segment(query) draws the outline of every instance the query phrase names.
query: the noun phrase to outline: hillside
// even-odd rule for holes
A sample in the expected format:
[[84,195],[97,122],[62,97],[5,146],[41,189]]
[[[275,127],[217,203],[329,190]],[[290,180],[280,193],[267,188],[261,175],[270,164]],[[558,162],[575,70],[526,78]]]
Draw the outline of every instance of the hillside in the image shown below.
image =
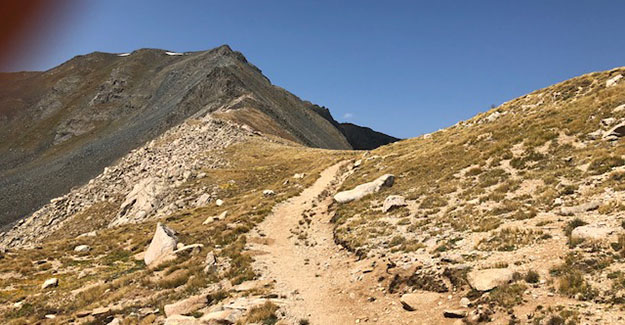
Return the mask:
[[340,130],[316,113],[309,102],[305,102],[283,89],[274,85],[240,53],[225,45],[209,51],[177,53],[153,49],[142,49],[129,53],[117,54],[97,52],[76,57],[61,65],[45,72],[0,73],[0,180],[0,226],[6,225],[33,212],[53,198],[67,193],[71,188],[85,183],[131,150],[144,144],[191,117],[204,115],[211,112],[224,118],[244,123],[258,131],[274,135],[312,147],[336,149],[352,149],[351,145]]
[[625,174],[625,79],[625,67],[588,74],[533,92],[443,130],[411,139],[398,141],[370,151],[316,149],[239,123],[247,118],[228,111],[190,117],[121,157],[91,180],[48,203],[0,237],[3,253],[0,265],[0,319],[9,324],[37,323],[146,324],[344,324],[367,323],[390,324],[617,324],[625,320],[625,214],[623,178]]
[[363,259],[388,258],[399,271],[388,288],[399,293],[416,292],[416,297],[427,297],[429,292],[438,292],[441,300],[449,294],[456,308],[461,308],[460,298],[468,297],[473,320],[490,319],[498,323],[516,322],[541,324],[553,318],[549,324],[567,323],[620,323],[623,318],[625,251],[625,210],[622,180],[625,170],[622,123],[625,119],[625,68],[618,68],[610,71],[587,74],[509,101],[496,108],[437,132],[385,146],[362,155],[359,169],[341,186],[345,191],[384,174],[395,174],[395,184],[360,200],[335,206],[335,240]]

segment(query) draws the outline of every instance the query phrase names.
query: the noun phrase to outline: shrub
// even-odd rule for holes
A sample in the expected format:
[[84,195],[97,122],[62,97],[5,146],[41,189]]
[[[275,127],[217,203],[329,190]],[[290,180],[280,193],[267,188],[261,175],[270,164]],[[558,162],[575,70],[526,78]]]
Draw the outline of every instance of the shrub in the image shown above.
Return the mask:
[[538,283],[540,279],[540,278],[539,274],[535,271],[533,270],[529,270],[525,275],[524,280],[528,283],[533,283],[531,284]]

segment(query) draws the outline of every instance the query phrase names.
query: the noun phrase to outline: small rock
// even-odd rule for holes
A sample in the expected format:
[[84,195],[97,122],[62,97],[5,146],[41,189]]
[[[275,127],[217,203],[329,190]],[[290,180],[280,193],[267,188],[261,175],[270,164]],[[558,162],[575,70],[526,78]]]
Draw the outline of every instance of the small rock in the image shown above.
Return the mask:
[[60,281],[56,278],[51,278],[49,279],[48,279],[43,283],[41,287],[42,289],[46,289],[52,287],[57,287],[59,282]]
[[472,271],[467,274],[467,279],[469,283],[475,290],[482,291],[488,291],[511,281],[514,273],[512,270],[505,268],[507,269],[492,269],[476,270]]
[[263,195],[266,197],[274,196],[275,194],[276,193],[272,190],[267,189],[263,191]]
[[606,132],[605,133],[603,137],[604,139],[609,141],[613,141],[621,137],[625,136],[625,122],[621,122]]
[[205,261],[206,267],[205,265],[204,272],[207,273],[211,273],[216,271],[217,269],[217,260],[213,252],[212,251],[207,254]]
[[108,325],[122,325],[122,323],[120,319],[116,318],[115,317],[112,321],[107,324]]
[[391,174],[385,174],[373,181],[356,186],[355,188],[350,190],[337,193],[334,197],[334,200],[339,203],[347,203],[353,201],[358,200],[365,196],[379,191],[383,187],[390,187],[393,185],[395,177]]
[[433,292],[422,292],[418,293],[411,293],[405,294],[401,296],[400,301],[405,309],[409,311],[417,310],[421,306],[428,305],[434,303],[440,299],[440,294]]
[[208,299],[206,295],[199,295],[195,296],[192,296],[174,303],[170,304],[164,306],[165,315],[168,317],[175,315],[189,314],[195,311],[204,307],[209,303]]
[[460,301],[460,306],[464,308],[468,308],[471,303],[470,299],[466,297],[463,297]]
[[209,194],[205,193],[204,193],[195,201],[195,205],[196,207],[207,206],[210,201],[211,197]]
[[623,76],[620,74],[617,75],[611,78],[606,81],[606,87],[608,87],[608,88],[616,85],[621,78],[622,80]]
[[387,212],[395,208],[406,206],[407,204],[404,197],[399,195],[389,195],[385,200],[383,204],[383,212]]
[[220,199],[217,199],[215,203],[217,206],[222,206],[224,203],[224,201]]
[[444,310],[443,315],[447,318],[465,318],[467,315],[468,314],[466,310],[456,309],[452,309],[450,310]]
[[74,248],[74,251],[79,252],[88,252],[90,250],[90,246],[86,245],[79,245]]

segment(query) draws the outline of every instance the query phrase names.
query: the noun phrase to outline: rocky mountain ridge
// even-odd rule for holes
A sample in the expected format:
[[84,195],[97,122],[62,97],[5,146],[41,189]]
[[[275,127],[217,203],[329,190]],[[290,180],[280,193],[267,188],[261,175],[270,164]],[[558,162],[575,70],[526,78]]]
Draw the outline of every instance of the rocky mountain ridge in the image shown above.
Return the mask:
[[97,52],[76,57],[48,71],[0,74],[0,198],[0,224],[5,225],[33,212],[51,199],[67,193],[73,186],[84,184],[129,151],[142,145],[189,118],[210,113],[219,114],[224,118],[248,125],[261,132],[276,135],[308,146],[337,149],[352,149],[351,145],[342,132],[310,108],[311,104],[274,85],[240,53],[225,45],[209,51],[178,53],[152,49],[143,49],[128,53],[117,54]]

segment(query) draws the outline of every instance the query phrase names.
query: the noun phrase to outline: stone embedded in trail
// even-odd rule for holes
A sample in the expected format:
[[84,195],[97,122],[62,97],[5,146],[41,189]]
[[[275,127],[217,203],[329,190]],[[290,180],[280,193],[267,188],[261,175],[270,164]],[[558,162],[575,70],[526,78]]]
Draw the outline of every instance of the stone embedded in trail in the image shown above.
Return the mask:
[[603,241],[608,239],[606,238],[617,230],[615,229],[603,224],[592,224],[590,225],[586,225],[574,228],[571,234],[571,239],[577,239],[595,241]]
[[395,195],[391,195],[386,198],[383,204],[383,211],[386,212],[390,211],[394,208],[406,206],[407,204],[404,197],[403,196]]
[[48,279],[43,283],[41,287],[42,289],[46,289],[51,287],[55,287],[58,286],[58,282],[59,282],[57,278],[52,278]]
[[88,252],[90,249],[91,248],[87,245],[79,245],[74,248],[74,251],[79,252]]
[[224,201],[220,199],[217,199],[215,203],[217,206],[222,206],[224,203]]
[[400,301],[405,309],[409,311],[413,311],[417,310],[421,306],[425,306],[432,305],[438,301],[441,297],[439,293],[434,292],[424,291],[425,292],[411,293],[405,294],[401,296]]
[[203,294],[203,295],[192,296],[174,303],[170,304],[164,306],[165,315],[168,317],[175,315],[189,314],[195,311],[204,307],[208,304],[208,299],[207,295]]
[[266,197],[273,196],[275,195],[275,192],[272,190],[267,189],[263,191],[263,195]]
[[467,274],[467,279],[472,288],[479,291],[488,291],[493,289],[499,286],[507,283],[511,281],[513,277],[513,270],[507,269],[492,269],[476,270],[472,271]]
[[383,187],[391,187],[394,182],[394,175],[390,174],[385,174],[373,181],[359,185],[353,189],[345,191],[338,193],[334,196],[334,200],[339,203],[347,203],[353,201],[358,200],[365,196],[379,191]]
[[160,263],[172,257],[177,244],[177,238],[174,231],[159,222],[156,227],[156,230],[152,240],[145,254],[144,259],[146,265],[150,266],[154,263]]

